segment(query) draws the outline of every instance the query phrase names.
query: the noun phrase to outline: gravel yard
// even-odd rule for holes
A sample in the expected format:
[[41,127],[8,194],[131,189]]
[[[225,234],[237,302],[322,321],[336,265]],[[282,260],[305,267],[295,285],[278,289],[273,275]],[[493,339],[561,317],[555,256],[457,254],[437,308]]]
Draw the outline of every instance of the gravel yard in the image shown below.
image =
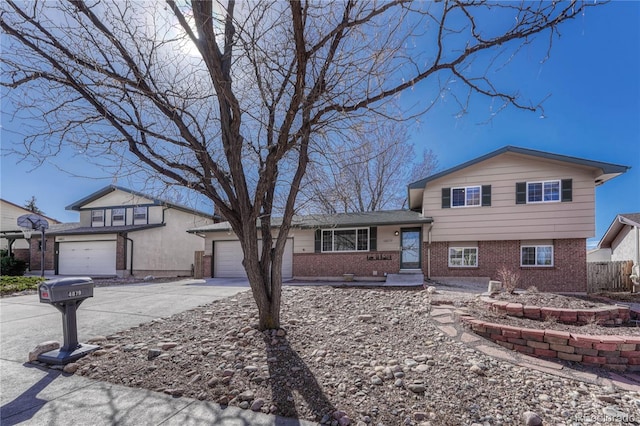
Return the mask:
[[[102,350],[79,361],[78,374],[115,383],[251,409],[336,425],[391,425],[534,424],[538,417],[546,424],[618,424],[620,420],[640,421],[640,395],[637,391],[614,388],[609,381],[589,373],[587,383],[566,375],[551,374],[495,358],[443,332],[434,311],[446,303],[461,306],[474,295],[462,292],[444,292],[432,295],[425,291],[315,287],[284,287],[282,304],[282,330],[261,332],[256,329],[257,313],[251,294],[246,292],[167,318],[162,318],[107,337],[101,342]],[[461,328],[459,324],[451,322],[450,327]]]

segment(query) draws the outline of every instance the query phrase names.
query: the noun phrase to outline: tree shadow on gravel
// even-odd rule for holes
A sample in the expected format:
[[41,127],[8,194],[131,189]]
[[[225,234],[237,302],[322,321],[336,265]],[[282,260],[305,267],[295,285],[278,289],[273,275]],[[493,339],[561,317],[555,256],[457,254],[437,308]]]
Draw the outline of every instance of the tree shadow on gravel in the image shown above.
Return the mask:
[[309,411],[313,413],[317,422],[325,415],[331,416],[336,410],[323,391],[316,378],[306,364],[298,354],[290,345],[286,337],[265,337],[265,341],[270,375],[270,382],[273,403],[277,408],[277,415],[297,419],[308,413],[299,413],[296,407],[296,397],[303,398]]

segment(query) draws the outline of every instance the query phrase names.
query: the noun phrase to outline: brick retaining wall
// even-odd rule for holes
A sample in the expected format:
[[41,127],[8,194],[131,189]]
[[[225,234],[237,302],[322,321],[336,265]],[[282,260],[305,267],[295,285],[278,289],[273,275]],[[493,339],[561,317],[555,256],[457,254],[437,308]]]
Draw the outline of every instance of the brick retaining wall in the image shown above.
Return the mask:
[[562,331],[523,328],[487,322],[468,316],[462,316],[461,320],[477,334],[491,340],[500,346],[532,356],[564,360],[576,362],[589,366],[602,367],[618,371],[640,371],[640,336],[581,335]]
[[631,317],[631,313],[629,307],[623,306],[610,306],[587,309],[576,309],[560,308],[542,307],[489,299],[484,297],[480,299],[488,305],[491,310],[503,313],[510,316],[527,318],[537,320],[545,320],[550,318],[554,318],[560,322],[570,324],[583,324],[594,323],[606,326],[620,325],[629,321]]

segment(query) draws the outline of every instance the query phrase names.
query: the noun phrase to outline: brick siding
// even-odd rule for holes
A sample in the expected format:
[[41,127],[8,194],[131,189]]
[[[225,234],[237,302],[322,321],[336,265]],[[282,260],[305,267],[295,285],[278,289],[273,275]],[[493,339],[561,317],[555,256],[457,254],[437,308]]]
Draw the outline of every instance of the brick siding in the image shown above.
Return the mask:
[[127,252],[127,248],[126,247],[127,241],[122,235],[118,235],[116,243],[116,271],[125,271],[127,268],[127,258],[130,258],[131,253]]
[[[472,268],[452,268],[448,266],[448,249],[450,245],[455,247],[455,243],[443,242],[436,242],[431,244],[431,277],[487,277],[498,280],[497,269],[503,265],[515,271],[520,271],[519,288],[527,288],[534,285],[541,291],[568,292],[586,292],[587,286],[586,243],[585,239],[559,239],[553,241],[554,251],[554,267],[520,267],[520,241],[478,241],[478,267]],[[423,269],[426,275],[426,256],[428,244],[424,243],[423,252],[424,264]]]
[[[379,251],[377,252],[353,253],[301,253],[293,255],[293,273],[294,277],[340,277],[344,274],[353,274],[357,277],[383,277],[385,273],[399,273],[399,253],[392,251]],[[377,275],[373,275],[373,271],[377,271]]]
[[[31,253],[30,258],[30,271],[36,271],[41,270],[41,251],[39,250],[39,246],[40,238],[32,237],[30,240],[30,249]],[[54,250],[55,246],[54,237],[45,236],[45,270],[54,270]]]

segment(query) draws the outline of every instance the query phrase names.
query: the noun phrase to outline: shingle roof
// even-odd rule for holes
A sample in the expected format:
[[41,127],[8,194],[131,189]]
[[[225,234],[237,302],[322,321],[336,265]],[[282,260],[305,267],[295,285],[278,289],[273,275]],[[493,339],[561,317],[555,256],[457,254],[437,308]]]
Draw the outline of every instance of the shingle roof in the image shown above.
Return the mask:
[[148,229],[165,226],[166,225],[161,223],[159,224],[131,225],[100,227],[83,227],[79,226],[75,227],[71,227],[64,229],[50,229],[47,233],[47,235],[67,235],[90,234],[105,234],[129,232],[133,232]]
[[159,205],[171,207],[180,210],[196,214],[210,218],[216,218],[217,216],[213,214],[196,210],[188,207],[150,196],[151,195],[146,194],[123,187],[113,185],[109,185],[67,206],[66,210],[80,211],[82,206],[103,197],[112,192],[118,190],[134,195],[152,200],[155,205]]
[[[391,210],[387,211],[345,213],[328,215],[320,214],[314,215],[294,216],[292,220],[292,228],[305,229],[327,228],[331,227],[338,228],[345,228],[363,226],[378,226],[402,224],[418,224],[431,223],[433,218],[423,217],[418,212],[407,210]],[[222,222],[191,229],[187,232],[195,233],[228,231],[230,228],[229,222]],[[278,227],[282,222],[282,218],[273,218],[272,223],[272,227]]]

